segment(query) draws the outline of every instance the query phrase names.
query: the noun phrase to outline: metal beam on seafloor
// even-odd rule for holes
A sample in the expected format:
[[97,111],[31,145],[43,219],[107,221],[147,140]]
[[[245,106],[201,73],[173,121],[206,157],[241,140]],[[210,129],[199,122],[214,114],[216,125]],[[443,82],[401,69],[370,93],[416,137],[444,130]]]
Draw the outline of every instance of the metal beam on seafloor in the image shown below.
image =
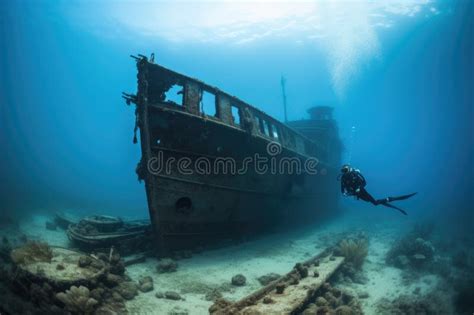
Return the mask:
[[[297,313],[311,300],[315,298],[318,290],[334,273],[343,263],[345,258],[339,256],[335,256],[331,253],[328,255],[318,255],[303,263],[308,269],[308,275],[296,282],[292,283],[288,281],[296,271],[294,269],[286,275],[263,288],[236,302],[224,308],[217,311],[212,315],[235,314],[254,314],[277,315],[288,315]],[[283,293],[278,293],[276,289],[279,284],[286,284]]]

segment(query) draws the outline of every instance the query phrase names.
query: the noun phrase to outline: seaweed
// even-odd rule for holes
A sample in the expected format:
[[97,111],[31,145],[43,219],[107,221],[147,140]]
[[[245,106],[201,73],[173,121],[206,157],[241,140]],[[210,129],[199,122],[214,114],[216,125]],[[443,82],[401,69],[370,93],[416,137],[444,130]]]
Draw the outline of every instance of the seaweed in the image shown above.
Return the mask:
[[53,255],[52,251],[50,247],[47,243],[34,241],[30,241],[21,247],[14,249],[11,253],[11,257],[12,261],[16,264],[27,264],[37,262],[51,262]]
[[359,238],[355,239],[345,239],[339,243],[337,250],[338,254],[344,257],[347,263],[352,263],[355,268],[359,269],[361,268],[368,253],[368,242],[366,238]]

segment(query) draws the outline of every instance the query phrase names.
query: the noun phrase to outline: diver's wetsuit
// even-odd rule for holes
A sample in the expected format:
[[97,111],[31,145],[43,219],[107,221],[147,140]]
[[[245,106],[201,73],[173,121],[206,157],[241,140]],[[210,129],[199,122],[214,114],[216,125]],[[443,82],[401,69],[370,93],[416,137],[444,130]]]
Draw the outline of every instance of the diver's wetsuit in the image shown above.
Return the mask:
[[389,197],[382,199],[376,199],[365,190],[366,183],[365,179],[358,169],[351,169],[350,171],[342,175],[341,180],[341,191],[343,194],[356,196],[357,198],[371,203],[376,206],[380,204],[397,210],[406,215],[408,214],[403,210],[393,205],[389,204],[389,202],[407,199],[408,198],[416,194],[417,193],[395,197]]

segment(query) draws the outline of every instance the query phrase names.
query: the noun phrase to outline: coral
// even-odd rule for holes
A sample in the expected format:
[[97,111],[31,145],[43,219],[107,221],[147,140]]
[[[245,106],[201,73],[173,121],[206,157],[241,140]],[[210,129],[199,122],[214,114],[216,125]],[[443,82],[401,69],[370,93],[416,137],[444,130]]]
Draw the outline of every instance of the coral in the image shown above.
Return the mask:
[[234,276],[233,276],[231,280],[232,285],[237,286],[244,286],[246,283],[246,278],[242,274],[238,274]]
[[411,267],[417,269],[425,265],[434,261],[434,257],[435,249],[431,242],[418,237],[413,239],[413,233],[410,233],[394,244],[387,254],[386,259],[387,264],[403,269]]
[[88,288],[83,286],[75,287],[77,286],[71,286],[71,288],[65,292],[61,292],[56,294],[57,299],[61,301],[65,305],[65,309],[70,312],[76,314],[92,314],[98,303],[98,301],[90,296],[90,292]]
[[11,257],[12,261],[16,264],[26,264],[36,262],[51,262],[53,255],[52,251],[48,244],[41,242],[32,241],[28,242],[23,246],[13,250],[11,253]]
[[341,305],[343,306],[339,306],[335,311],[335,314],[338,315],[350,315],[354,314],[353,310],[349,306],[345,305]]
[[279,294],[283,294],[284,291],[286,287],[285,284],[280,283],[276,285],[276,293]]
[[135,283],[131,282],[121,282],[119,286],[115,288],[116,292],[120,294],[124,299],[129,300],[133,299],[138,293],[138,289]]
[[96,288],[90,291],[90,297],[94,298],[95,300],[100,301],[102,298],[104,294],[105,290],[103,288],[99,287],[100,288]]
[[346,291],[341,290],[337,288],[332,287],[329,283],[325,283],[317,293],[316,298],[306,306],[306,308],[299,314],[308,315],[324,314],[343,315],[362,315],[362,310],[360,304],[357,299]]
[[357,270],[361,268],[368,253],[368,242],[366,238],[359,238],[355,239],[345,239],[338,244],[337,253],[345,258],[346,263],[352,263]]
[[440,315],[445,314],[452,314],[446,308],[445,306],[432,299],[427,296],[426,297],[418,298],[411,296],[406,295],[402,295],[391,301],[387,299],[383,299],[377,303],[377,309],[378,313],[383,314],[392,314],[396,315],[413,314]]
[[109,273],[108,273],[105,278],[104,281],[105,285],[106,285],[109,287],[113,287],[117,286],[125,280],[120,276]]
[[297,263],[294,268],[298,273],[301,278],[306,278],[308,275],[308,268],[302,264],[301,263]]
[[319,306],[323,306],[328,305],[328,303],[326,299],[323,297],[321,296],[317,298],[315,302],[316,305]]
[[84,268],[88,266],[92,263],[92,258],[90,256],[84,255],[85,256],[81,256],[78,261],[78,266],[82,268]]

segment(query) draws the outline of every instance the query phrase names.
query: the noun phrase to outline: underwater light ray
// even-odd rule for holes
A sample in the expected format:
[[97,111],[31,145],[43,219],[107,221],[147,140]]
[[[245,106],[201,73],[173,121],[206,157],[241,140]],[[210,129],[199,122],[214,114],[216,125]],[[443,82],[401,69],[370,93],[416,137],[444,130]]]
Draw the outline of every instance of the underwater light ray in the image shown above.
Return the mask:
[[[95,19],[103,19],[106,15],[105,24],[117,34],[131,34],[160,40],[178,45],[195,44],[229,45],[245,47],[254,43],[269,40],[275,40],[290,44],[310,43],[322,48],[326,52],[328,69],[334,91],[339,98],[343,98],[350,83],[355,80],[364,65],[369,63],[381,55],[381,45],[378,32],[391,28],[400,17],[412,18],[424,12],[432,16],[441,13],[431,0],[385,1],[269,1],[265,0],[255,1],[233,1],[227,0],[218,2],[212,1],[191,2],[181,1],[136,2],[103,3]],[[97,29],[97,23],[92,23],[95,32],[101,32]],[[91,8],[82,11],[89,13]],[[116,31],[121,28],[121,32]]]

